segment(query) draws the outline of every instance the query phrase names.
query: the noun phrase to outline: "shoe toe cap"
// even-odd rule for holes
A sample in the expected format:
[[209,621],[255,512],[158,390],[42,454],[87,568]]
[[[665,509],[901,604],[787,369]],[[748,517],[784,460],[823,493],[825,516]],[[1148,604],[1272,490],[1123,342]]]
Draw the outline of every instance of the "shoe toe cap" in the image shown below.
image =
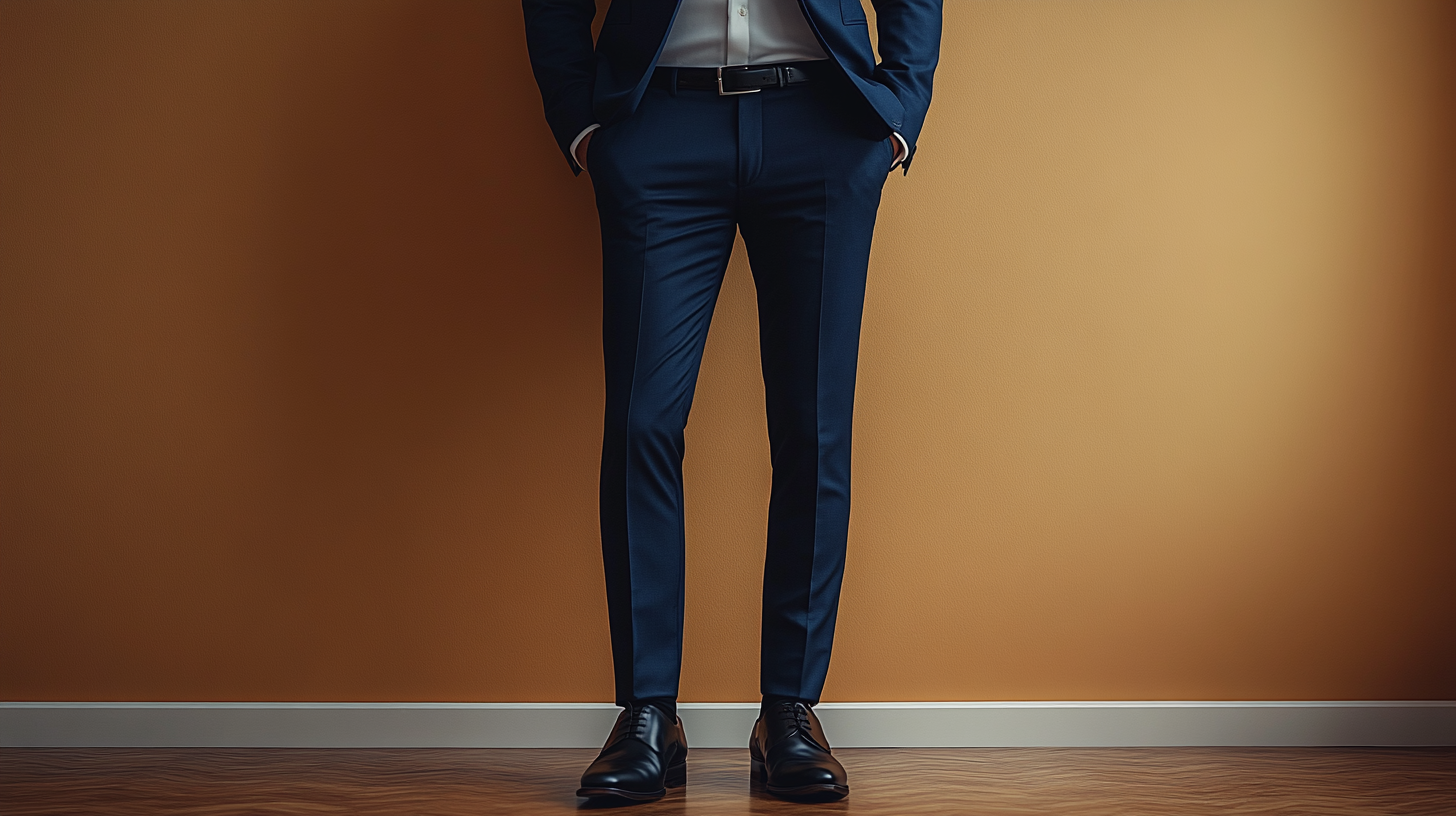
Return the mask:
[[636,791],[645,791],[662,787],[656,777],[639,768],[620,768],[618,769],[605,769],[594,771],[589,770],[581,779],[581,788],[611,788]]
[[842,770],[824,762],[788,761],[774,769],[773,777],[775,782],[784,787],[802,787],[820,785],[829,785],[842,786],[846,784],[846,776]]

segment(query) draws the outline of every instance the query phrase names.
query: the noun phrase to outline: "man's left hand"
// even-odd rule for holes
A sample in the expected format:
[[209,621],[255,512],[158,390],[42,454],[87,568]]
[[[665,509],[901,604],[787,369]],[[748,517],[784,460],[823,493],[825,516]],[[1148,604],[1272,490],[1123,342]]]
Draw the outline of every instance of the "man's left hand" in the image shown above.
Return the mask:
[[908,147],[903,138],[896,132],[892,132],[891,139],[894,147],[892,162],[889,169],[892,170],[899,166],[909,155]]

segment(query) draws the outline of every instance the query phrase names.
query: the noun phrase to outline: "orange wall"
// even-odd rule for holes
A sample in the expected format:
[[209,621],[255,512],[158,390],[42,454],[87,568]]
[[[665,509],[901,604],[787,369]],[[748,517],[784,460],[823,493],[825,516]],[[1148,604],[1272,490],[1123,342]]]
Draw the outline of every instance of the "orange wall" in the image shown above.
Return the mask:
[[[594,506],[601,395],[597,234],[588,178],[572,179],[543,126],[514,2],[311,0],[72,2],[5,0],[0,22],[0,698],[15,700],[608,700],[612,688]],[[857,408],[856,505],[839,635],[827,700],[1456,698],[1456,252],[1453,161],[1456,17],[1448,0],[950,1],[938,92],[913,173],[889,179],[871,272]],[[688,437],[689,593],[684,699],[749,700],[756,696],[758,595],[769,476],[750,282],[740,253],[724,289]]]

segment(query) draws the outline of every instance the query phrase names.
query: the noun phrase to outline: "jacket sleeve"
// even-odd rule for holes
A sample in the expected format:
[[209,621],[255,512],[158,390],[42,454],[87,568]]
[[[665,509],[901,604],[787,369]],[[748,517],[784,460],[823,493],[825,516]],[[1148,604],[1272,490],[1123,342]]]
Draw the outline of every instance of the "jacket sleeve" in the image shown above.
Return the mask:
[[594,0],[522,0],[525,20],[526,43],[534,76],[541,91],[546,119],[569,165],[577,173],[581,172],[570,153],[570,143],[586,128],[595,123],[592,102],[595,73],[595,60],[591,29],[596,10]]
[[880,61],[874,79],[890,88],[904,107],[904,117],[899,131],[909,145],[910,154],[903,163],[907,172],[916,149],[916,144],[930,104],[934,71],[938,63],[942,26],[942,0],[871,0],[876,12]]

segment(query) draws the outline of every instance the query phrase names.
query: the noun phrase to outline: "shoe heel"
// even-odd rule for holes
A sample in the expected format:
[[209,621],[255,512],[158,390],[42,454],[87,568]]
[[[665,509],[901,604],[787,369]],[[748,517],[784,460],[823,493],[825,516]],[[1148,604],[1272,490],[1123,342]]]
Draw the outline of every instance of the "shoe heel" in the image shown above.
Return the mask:
[[671,766],[666,770],[664,778],[664,784],[666,788],[673,788],[682,787],[687,784],[687,767],[686,762],[676,766]]
[[767,774],[765,765],[761,760],[755,759],[751,759],[751,773],[753,778],[763,782],[767,782]]

